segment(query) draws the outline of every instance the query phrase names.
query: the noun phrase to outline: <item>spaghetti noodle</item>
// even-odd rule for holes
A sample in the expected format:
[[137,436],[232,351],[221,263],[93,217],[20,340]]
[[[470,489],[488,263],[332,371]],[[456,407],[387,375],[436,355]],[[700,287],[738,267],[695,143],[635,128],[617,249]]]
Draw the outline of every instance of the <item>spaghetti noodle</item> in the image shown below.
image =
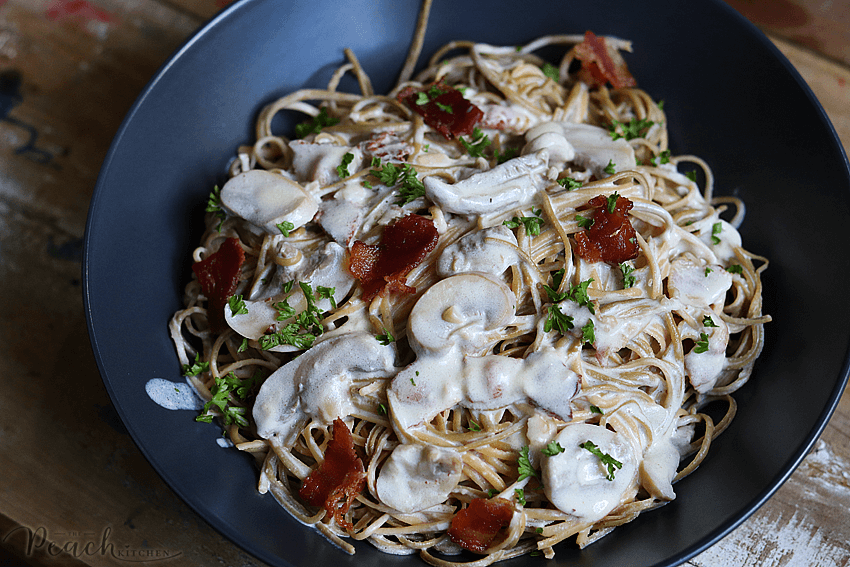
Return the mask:
[[[208,402],[199,420],[220,419],[235,447],[257,457],[260,492],[270,492],[293,517],[316,528],[352,554],[350,539],[367,541],[388,554],[417,554],[435,566],[466,549],[482,555],[476,566],[535,552],[552,558],[556,544],[574,536],[581,547],[676,497],[671,484],[695,470],[736,412],[732,393],[746,383],[764,343],[760,276],[768,261],[743,249],[737,230],[745,210],[735,198],[714,198],[710,167],[694,155],[670,155],[663,106],[637,87],[620,54],[629,42],[587,34],[544,37],[518,48],[454,41],[434,54],[427,67],[412,80],[410,63],[392,93],[378,96],[352,52],[324,90],[299,90],[266,106],[256,124],[257,142],[238,149],[227,184],[211,193],[205,235],[193,255],[197,277],[186,286],[184,309],[175,314],[169,328],[188,379]],[[283,110],[308,114],[293,140],[272,131],[272,118]],[[547,64],[534,52],[557,44],[566,51],[558,65]],[[351,71],[362,93],[339,92],[340,79]],[[418,57],[427,13],[427,1],[410,59]],[[714,401],[726,408],[718,423],[704,411]],[[720,216],[729,207],[737,211],[728,222]]]

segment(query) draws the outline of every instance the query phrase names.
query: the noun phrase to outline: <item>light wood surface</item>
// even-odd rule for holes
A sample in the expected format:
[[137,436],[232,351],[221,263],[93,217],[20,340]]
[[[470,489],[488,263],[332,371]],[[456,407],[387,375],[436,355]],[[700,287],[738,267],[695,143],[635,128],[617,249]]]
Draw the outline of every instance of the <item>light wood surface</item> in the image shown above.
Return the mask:
[[[146,564],[249,567],[263,565],[213,530],[177,498],[150,467],[123,428],[105,392],[91,352],[82,308],[80,263],[87,208],[98,170],[121,120],[148,79],[181,41],[227,2],[219,0],[0,0],[0,318],[0,557],[0,566],[126,566],[129,560]],[[850,566],[850,394],[846,394],[814,451],[768,504],[726,538],[686,564],[694,567],[795,566]],[[846,148],[850,146],[850,70],[818,53],[773,36],[774,41],[801,73],[825,107]]]

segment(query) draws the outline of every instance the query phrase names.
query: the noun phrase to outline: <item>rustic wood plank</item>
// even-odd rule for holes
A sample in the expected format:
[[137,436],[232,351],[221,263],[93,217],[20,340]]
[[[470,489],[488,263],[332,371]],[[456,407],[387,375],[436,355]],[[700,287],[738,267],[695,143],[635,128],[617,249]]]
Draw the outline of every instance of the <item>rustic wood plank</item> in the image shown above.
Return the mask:
[[[850,443],[850,390],[843,395],[835,414],[813,450],[791,477],[765,506],[723,540],[686,564],[691,567],[808,567],[816,565],[826,567],[850,565]],[[795,67],[820,101],[836,130],[846,152],[850,147],[850,69],[773,35],[771,39]]]
[[846,65],[850,65],[850,3],[843,1],[805,0],[775,0],[768,2],[761,0],[725,0],[729,5],[767,32],[830,57]]

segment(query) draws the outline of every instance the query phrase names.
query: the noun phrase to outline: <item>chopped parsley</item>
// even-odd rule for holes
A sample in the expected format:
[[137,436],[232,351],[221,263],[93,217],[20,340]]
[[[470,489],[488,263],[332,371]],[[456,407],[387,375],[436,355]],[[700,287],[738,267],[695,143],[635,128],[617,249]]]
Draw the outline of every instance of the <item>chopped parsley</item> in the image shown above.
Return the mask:
[[636,282],[636,277],[632,274],[636,268],[625,262],[619,264],[620,270],[623,276],[624,285],[624,289],[630,288],[634,286]]
[[616,208],[617,202],[620,196],[616,191],[607,197],[607,202],[606,207],[609,214],[613,214],[613,213]]
[[585,449],[599,458],[601,462],[607,469],[606,479],[613,482],[615,475],[615,468],[618,469],[622,468],[622,463],[615,459],[609,454],[603,452],[591,441],[589,440],[578,445],[579,447]]
[[[261,336],[258,341],[262,350],[266,350],[283,345],[289,345],[301,349],[306,349],[311,347],[316,338],[324,332],[322,324],[322,312],[316,305],[316,297],[309,283],[299,281],[299,286],[303,293],[307,303],[305,310],[296,314],[286,299],[273,305],[278,311],[277,321],[284,321],[294,317],[293,321],[274,332]],[[323,290],[318,292],[320,297],[333,296],[334,288],[318,287]],[[284,284],[284,292],[288,293],[292,290],[293,282],[291,281]]]
[[708,351],[709,345],[709,338],[707,334],[701,331],[699,341],[696,341],[696,345],[693,350],[696,353],[704,353]]
[[388,413],[387,407],[382,403],[380,403],[378,407],[378,413],[383,415],[387,415]]
[[501,153],[497,150],[494,151],[494,155],[497,164],[501,164],[511,159],[516,156],[518,152],[518,148],[507,148],[504,153]]
[[200,361],[200,353],[196,353],[193,364],[187,364],[182,366],[183,376],[187,377],[192,376],[196,376],[200,374],[209,370],[209,362]]
[[654,125],[654,122],[646,119],[642,119],[633,118],[627,123],[614,120],[609,128],[612,139],[615,140],[622,138],[629,140],[637,138],[643,138],[646,134],[650,127]]
[[282,301],[278,302],[274,304],[275,309],[279,312],[276,318],[277,321],[285,321],[295,316],[296,312],[294,308],[289,305],[287,298]]
[[550,332],[553,328],[558,330],[562,335],[566,334],[568,330],[573,328],[573,318],[570,316],[562,313],[558,304],[549,305],[548,312],[544,325],[544,332]]
[[247,411],[246,407],[230,404],[230,394],[243,401],[259,380],[261,374],[258,370],[249,380],[241,380],[232,372],[225,376],[215,378],[215,382],[210,391],[212,397],[204,406],[202,414],[196,417],[196,421],[211,423],[213,418],[212,410],[218,409],[224,418],[225,426],[234,423],[242,427],[250,425],[244,415]]
[[704,273],[705,277],[709,277],[707,276],[713,271],[710,267],[706,266]]
[[550,457],[564,452],[565,450],[557,441],[553,441],[546,445],[546,446],[542,451],[543,454]]
[[317,286],[316,289],[316,294],[321,298],[327,299],[330,301],[332,309],[337,309],[337,305],[334,296],[335,291],[335,287]]
[[415,104],[420,106],[428,104],[430,100],[426,92],[422,91],[417,94],[417,98],[416,99]]
[[706,315],[703,319],[702,323],[704,327],[718,327],[718,326],[713,320],[710,316]]
[[515,488],[514,490],[516,502],[522,506],[525,506],[527,502],[524,496],[524,489],[520,488]]
[[732,264],[726,268],[726,271],[730,273],[737,274],[743,274],[743,269],[741,265],[737,264]]
[[711,238],[712,244],[716,245],[720,243],[720,239],[717,235],[722,232],[722,222],[717,222],[712,225]]
[[592,414],[593,413],[602,415],[604,414],[602,410],[597,406],[593,405],[590,405],[589,408]]
[[593,321],[590,318],[582,328],[582,342],[592,345],[595,341],[595,329]]
[[654,166],[658,166],[658,162],[657,164],[655,159],[660,158],[660,164],[665,164],[669,163],[670,151],[669,149],[667,150],[663,150],[659,155],[654,157],[650,159],[650,163]]
[[520,454],[517,462],[518,470],[518,481],[521,481],[532,476],[537,477],[539,476],[536,470],[532,466],[529,457],[529,446],[525,446],[520,450]]
[[296,125],[295,130],[296,138],[303,138],[311,134],[317,134],[325,127],[332,126],[339,123],[340,119],[328,116],[326,108],[321,108],[318,115],[311,120]]
[[696,171],[692,170],[685,173],[686,178],[695,183],[696,181]]
[[242,295],[232,295],[228,300],[228,305],[230,308],[232,315],[234,316],[242,314],[248,314],[248,310],[247,306],[244,301]]
[[379,158],[373,158],[371,165],[374,167],[379,167],[382,169],[374,169],[370,170],[370,174],[376,176],[380,182],[389,187],[399,185],[398,191],[401,199],[395,203],[398,205],[405,205],[425,195],[425,187],[421,180],[417,178],[417,173],[415,169],[408,164],[400,166],[388,162],[382,165]]
[[517,228],[521,225],[525,226],[525,231],[532,236],[536,236],[540,234],[541,227],[545,221],[539,216],[543,213],[540,209],[536,210],[532,209],[532,214],[535,216],[527,217],[518,217],[514,216],[511,220],[504,220],[503,225],[513,229]]
[[461,137],[459,138],[461,143],[471,157],[483,157],[485,148],[491,144],[489,137],[482,132],[478,127],[474,127],[470,142]]
[[294,224],[288,221],[284,221],[275,225],[280,231],[284,237],[289,237],[291,231],[295,229]]
[[588,296],[587,291],[589,284],[593,282],[593,278],[589,278],[589,279],[579,283],[570,287],[566,293],[567,298],[582,306],[587,307],[591,314],[595,314],[595,306]]
[[453,108],[449,105],[435,101],[435,105],[440,109],[447,113],[452,114],[453,112]]
[[391,333],[385,329],[385,333],[376,336],[376,340],[382,345],[386,346],[395,341],[395,339]]
[[560,79],[559,68],[551,64],[551,63],[545,62],[541,68],[544,75],[549,78],[558,83]]
[[219,219],[219,223],[217,229],[220,233],[222,224],[226,217],[226,214],[222,207],[220,195],[221,188],[216,184],[208,197],[207,205],[204,211],[213,213]]
[[592,218],[586,217],[580,214],[576,214],[575,218],[580,228],[585,228],[585,229],[589,228],[594,225],[595,220]]
[[343,155],[341,163],[336,167],[336,171],[341,180],[345,178],[349,176],[348,166],[353,162],[354,155],[350,152]]
[[612,160],[609,159],[609,161],[605,168],[603,170],[606,174],[612,175],[616,172],[615,167],[616,167]]
[[248,338],[244,337],[240,345],[237,349],[237,352],[243,352],[247,350],[248,346]]
[[469,430],[474,431],[476,432],[481,430],[480,424],[471,419],[468,421],[469,425]]
[[569,177],[558,179],[557,183],[568,190],[574,190],[579,188],[582,186],[582,182],[581,182]]

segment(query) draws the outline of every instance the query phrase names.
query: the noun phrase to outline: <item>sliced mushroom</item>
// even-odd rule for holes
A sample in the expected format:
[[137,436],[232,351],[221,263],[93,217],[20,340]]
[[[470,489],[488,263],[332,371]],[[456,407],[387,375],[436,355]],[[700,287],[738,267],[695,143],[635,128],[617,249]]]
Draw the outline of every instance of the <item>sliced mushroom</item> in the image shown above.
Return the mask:
[[519,261],[516,238],[511,230],[501,224],[484,230],[470,232],[444,249],[437,260],[437,273],[443,277],[466,272],[483,272],[499,276],[503,274],[507,268]]
[[411,513],[423,510],[444,502],[460,480],[463,464],[460,453],[453,449],[413,444],[403,444],[396,447],[383,465],[376,481],[376,488],[381,502],[403,513]]
[[[333,290],[332,296],[335,302],[341,302],[352,288],[355,280],[345,267],[346,257],[346,250],[334,242],[329,242],[321,251],[316,253],[309,259],[298,263],[294,269],[279,267],[274,279],[278,293],[256,301],[244,300],[247,313],[234,314],[230,308],[225,308],[225,320],[232,329],[244,337],[256,340],[279,325],[285,325],[290,321],[278,319],[280,312],[276,305],[284,300],[297,314],[307,309],[307,302],[303,291],[299,285],[293,285],[290,293],[282,293],[282,284],[291,281],[308,283],[314,292],[315,305],[322,311],[328,311],[333,306],[329,298],[316,295],[319,286]],[[299,349],[286,345],[281,345],[268,350],[275,352],[286,352]]]
[[[607,130],[593,125],[568,122],[554,121],[537,125],[527,132],[524,153],[538,151],[548,146],[551,156],[550,160],[554,162],[561,161],[571,162],[591,170],[597,178],[606,178],[609,174],[604,170],[612,163],[616,172],[634,168],[636,164],[634,150],[624,138],[613,140]],[[575,153],[571,157],[570,150]]]
[[293,152],[293,161],[292,166],[298,180],[302,182],[317,181],[321,187],[339,181],[340,177],[337,172],[337,167],[343,164],[343,159],[346,154],[352,154],[352,160],[346,167],[349,175],[361,169],[363,158],[363,152],[359,147],[340,146],[329,143],[313,143],[302,140],[292,140],[289,145]]
[[412,348],[419,355],[444,351],[456,346],[465,354],[480,352],[498,337],[498,333],[515,318],[515,296],[507,285],[492,275],[481,273],[466,273],[441,280],[429,288],[418,300],[411,311],[408,322],[408,336]]
[[706,307],[723,300],[732,284],[732,275],[718,265],[705,266],[685,256],[680,256],[671,262],[667,284],[670,296],[685,304],[700,307]]
[[454,184],[450,184],[435,176],[424,177],[424,183],[427,197],[441,207],[444,211],[465,215],[495,214],[509,211],[527,205],[536,193],[545,189],[548,183],[545,174],[548,168],[548,154],[543,151],[509,160],[489,170],[477,173]]
[[580,378],[570,368],[562,354],[552,349],[533,353],[524,359],[498,355],[474,356],[461,356],[452,351],[439,356],[425,357],[399,372],[393,380],[387,393],[394,426],[401,436],[407,437],[410,430],[426,424],[442,411],[457,406],[479,411],[502,409],[511,406],[536,406],[564,421],[571,418],[571,401],[579,390]]
[[259,435],[264,438],[278,436],[286,445],[290,445],[303,425],[308,419],[314,419],[325,425],[330,425],[336,417],[345,417],[352,414],[356,409],[355,401],[359,396],[352,390],[355,379],[386,378],[394,373],[394,351],[391,346],[381,345],[372,334],[365,332],[354,332],[331,338],[317,344],[273,373],[263,384],[254,403],[253,414]]
[[318,210],[318,201],[298,183],[278,174],[263,170],[249,170],[228,180],[222,188],[220,194],[222,205],[229,211],[272,235],[281,233],[278,225],[285,222],[291,223],[293,228],[298,228],[311,220]]
[[565,136],[563,127],[558,122],[546,122],[529,129],[525,136],[526,144],[522,151],[523,155],[536,153],[543,149],[547,150],[549,159],[548,165],[562,167],[566,162],[571,161],[575,158],[575,150]]
[[[637,464],[631,444],[621,438],[617,433],[601,426],[580,423],[566,426],[555,440],[565,451],[542,459],[542,474],[544,490],[548,499],[560,510],[578,518],[583,522],[592,523],[604,517],[622,503],[632,498],[636,490]],[[604,459],[588,449],[590,441],[600,454],[616,461],[620,466],[611,463],[612,471],[607,470],[609,466]]]

